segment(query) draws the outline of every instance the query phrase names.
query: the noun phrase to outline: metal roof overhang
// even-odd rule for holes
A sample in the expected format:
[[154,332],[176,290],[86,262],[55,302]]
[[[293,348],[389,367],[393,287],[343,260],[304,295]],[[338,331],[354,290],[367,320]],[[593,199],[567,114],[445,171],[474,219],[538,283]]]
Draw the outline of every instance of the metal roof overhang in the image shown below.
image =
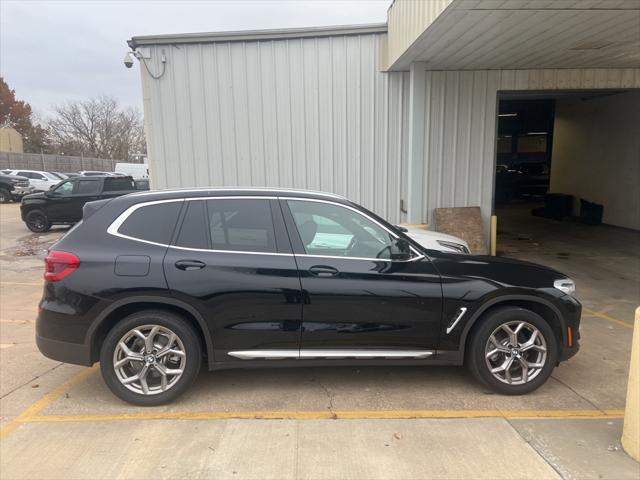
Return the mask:
[[127,41],[128,45],[133,49],[141,46],[177,44],[248,41],[285,39],[290,38],[311,38],[333,36],[356,35],[382,33],[387,33],[387,27],[386,22],[381,24],[352,25],[342,26],[297,28],[283,29],[255,30],[200,33],[173,34],[142,36],[136,36]]
[[390,66],[388,70],[408,70],[411,62],[425,62],[427,70],[535,69],[556,68],[640,68],[640,0],[454,0]]

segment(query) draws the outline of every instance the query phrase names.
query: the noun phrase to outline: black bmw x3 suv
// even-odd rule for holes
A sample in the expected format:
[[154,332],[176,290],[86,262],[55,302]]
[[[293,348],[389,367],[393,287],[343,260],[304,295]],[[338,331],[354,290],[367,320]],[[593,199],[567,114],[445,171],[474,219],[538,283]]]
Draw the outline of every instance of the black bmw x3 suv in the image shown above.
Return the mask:
[[99,361],[104,380],[117,396],[136,405],[157,405],[171,401],[187,389],[197,375],[204,360],[209,369],[268,366],[405,365],[466,365],[478,380],[501,394],[524,394],[542,385],[558,363],[578,352],[581,305],[574,297],[574,283],[562,274],[542,266],[509,259],[429,251],[378,216],[344,198],[332,194],[304,191],[256,189],[200,189],[137,193],[86,204],[82,221],[49,250],[46,260],[45,285],[37,322],[37,344],[46,357],[87,366]]

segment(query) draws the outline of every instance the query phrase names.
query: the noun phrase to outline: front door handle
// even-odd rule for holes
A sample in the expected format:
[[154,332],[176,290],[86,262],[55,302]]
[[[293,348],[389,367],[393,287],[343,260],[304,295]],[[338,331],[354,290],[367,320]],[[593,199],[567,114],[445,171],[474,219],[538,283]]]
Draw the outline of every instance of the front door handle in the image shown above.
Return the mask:
[[197,270],[204,268],[207,265],[203,262],[195,260],[180,260],[175,263],[176,268],[186,271]]
[[330,266],[322,265],[315,266],[309,267],[309,271],[312,275],[320,277],[331,277],[335,276],[340,272],[335,268]]

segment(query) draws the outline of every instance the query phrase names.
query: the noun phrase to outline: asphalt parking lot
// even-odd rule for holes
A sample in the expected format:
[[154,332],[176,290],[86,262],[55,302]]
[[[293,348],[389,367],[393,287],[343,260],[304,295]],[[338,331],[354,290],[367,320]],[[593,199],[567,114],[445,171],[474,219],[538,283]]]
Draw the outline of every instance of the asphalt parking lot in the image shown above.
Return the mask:
[[[18,204],[0,205],[0,477],[5,478],[340,478],[366,479],[451,478],[640,478],[640,465],[625,454],[620,445],[634,309],[640,302],[640,236],[631,232],[613,232],[604,227],[584,233],[558,223],[548,244],[539,239],[550,227],[538,218],[531,226],[514,223],[500,234],[502,252],[553,266],[575,278],[579,297],[585,307],[582,330],[582,349],[576,357],[557,368],[549,381],[537,391],[525,397],[502,397],[479,386],[463,368],[441,367],[259,369],[203,372],[192,389],[170,406],[140,409],[115,398],[103,383],[97,369],[66,365],[43,358],[34,344],[34,321],[42,286],[42,255],[49,244],[65,232],[59,229],[43,235],[32,235],[20,221]],[[601,235],[602,247],[594,248],[585,235]]]

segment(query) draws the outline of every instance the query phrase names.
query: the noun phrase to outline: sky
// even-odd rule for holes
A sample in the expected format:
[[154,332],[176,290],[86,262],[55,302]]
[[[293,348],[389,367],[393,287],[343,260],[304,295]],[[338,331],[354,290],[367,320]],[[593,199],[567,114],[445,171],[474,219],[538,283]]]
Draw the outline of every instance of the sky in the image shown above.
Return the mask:
[[131,70],[124,67],[123,59],[128,48],[125,42],[133,36],[172,33],[202,32],[375,23],[384,23],[391,0],[292,0],[281,1],[261,0],[163,0],[112,1],[94,0],[39,1],[29,0],[0,0],[0,74],[20,99],[29,102],[37,115],[43,118],[50,114],[53,106],[72,100],[84,99],[101,95],[113,96],[124,105],[142,108],[140,77],[138,61]]

